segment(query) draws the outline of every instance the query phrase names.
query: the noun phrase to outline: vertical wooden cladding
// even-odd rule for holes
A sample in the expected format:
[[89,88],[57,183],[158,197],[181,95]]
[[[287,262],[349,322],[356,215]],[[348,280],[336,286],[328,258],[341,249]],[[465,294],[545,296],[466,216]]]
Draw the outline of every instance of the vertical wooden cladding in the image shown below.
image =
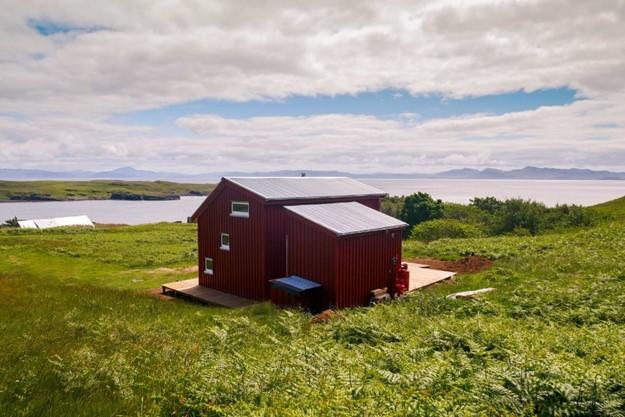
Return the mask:
[[313,204],[318,204],[355,201],[374,209],[379,210],[380,206],[380,197],[356,197],[352,198],[336,197],[337,198],[315,199],[302,199],[287,201],[282,201],[271,204],[265,206],[266,266],[266,274],[267,280],[284,277],[287,273],[285,266],[286,264],[286,249],[285,242],[288,212],[283,206],[290,205]]
[[[284,277],[286,273],[286,247],[285,243],[286,229],[286,211],[281,205],[265,205],[265,235],[266,249],[265,275],[267,280]],[[266,291],[269,291],[268,285]]]
[[401,229],[396,229],[349,236],[338,239],[336,271],[336,296],[335,303],[338,308],[344,307],[366,305],[369,299],[370,291],[392,285],[392,261],[395,256],[401,262]]
[[[233,187],[222,187],[218,195],[201,215],[198,220],[198,233],[199,277],[200,285],[252,299],[263,299],[265,290],[263,225],[264,221],[264,206],[262,200],[253,194],[241,189]],[[250,205],[249,218],[230,216],[232,201],[247,201]],[[221,233],[228,233],[230,237],[230,250],[220,250],[220,243]],[[212,275],[204,273],[204,261],[205,257],[213,258],[214,266]]]
[[[288,275],[295,275],[323,284],[324,304],[340,308],[367,305],[371,290],[388,287],[392,284],[392,261],[395,256],[401,262],[401,229],[371,232],[341,237],[337,237],[332,233],[295,215],[288,215],[287,225],[288,245]],[[296,304],[294,297],[283,296],[282,298],[272,295],[282,305]]]
[[[219,185],[198,218],[198,251],[199,281],[201,285],[250,299],[260,300],[270,298],[281,304],[295,304],[296,300],[289,296],[270,292],[268,280],[294,274],[320,283],[324,286],[323,295],[328,304],[342,307],[366,304],[370,289],[386,286],[391,256],[400,255],[401,233],[396,233],[399,244],[389,243],[387,238],[364,236],[339,239],[326,231],[307,222],[291,221],[292,216],[283,207],[287,205],[318,204],[355,201],[376,210],[380,209],[380,198],[375,196],[316,198],[275,201],[266,201],[252,192],[227,181]],[[247,201],[250,205],[250,218],[230,216],[232,201]],[[230,251],[220,249],[221,233],[228,233],[230,237]],[[204,261],[207,256],[213,259],[213,275],[204,273]],[[286,239],[289,235],[289,268],[287,272]],[[342,294],[353,290],[355,294]]]
[[[333,304],[335,288],[336,238],[320,228],[316,227],[292,214],[286,214],[286,234],[288,238],[288,260],[286,264],[287,270],[285,275],[295,275],[322,284],[321,298],[320,304],[325,305]],[[294,304],[293,297],[278,298],[279,304]]]

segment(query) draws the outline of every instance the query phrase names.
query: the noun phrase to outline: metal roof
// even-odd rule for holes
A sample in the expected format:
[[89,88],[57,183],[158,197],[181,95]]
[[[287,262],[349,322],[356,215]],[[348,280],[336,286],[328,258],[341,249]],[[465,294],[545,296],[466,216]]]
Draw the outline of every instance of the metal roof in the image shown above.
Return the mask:
[[35,229],[38,228],[36,224],[33,220],[19,220],[18,223],[19,227],[24,228],[31,228]]
[[344,177],[227,177],[226,179],[260,196],[266,200],[282,200],[339,197],[384,196],[387,194],[376,188],[350,178]]
[[54,227],[69,226],[85,226],[94,227],[94,225],[88,217],[88,216],[83,215],[81,216],[75,216],[54,218],[26,220],[18,221],[19,226],[22,228],[32,228],[45,229]]
[[334,232],[337,236],[341,236],[366,232],[402,228],[408,226],[404,222],[356,202],[348,202],[344,203],[315,204],[307,205],[285,206],[286,209],[330,231]]
[[274,288],[279,289],[292,294],[299,294],[315,289],[320,288],[322,285],[316,282],[308,280],[304,278],[294,275],[277,279],[273,279],[269,281],[273,289]]

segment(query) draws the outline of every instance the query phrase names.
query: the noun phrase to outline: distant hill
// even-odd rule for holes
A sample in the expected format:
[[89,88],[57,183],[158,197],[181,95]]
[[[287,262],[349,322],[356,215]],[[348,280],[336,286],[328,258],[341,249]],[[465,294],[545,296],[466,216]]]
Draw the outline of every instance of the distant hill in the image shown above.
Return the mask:
[[543,168],[535,167],[525,167],[525,168],[507,171],[495,169],[487,169],[481,170],[465,169],[442,172],[434,175],[440,178],[488,179],[531,179],[554,180],[625,180],[625,173],[621,172],[601,171],[597,171],[586,169],[578,169],[574,168],[570,169]]
[[171,200],[178,199],[182,196],[206,196],[214,189],[214,184],[208,184],[196,183],[190,184],[161,181],[133,181],[116,179],[118,180],[75,180],[15,181],[0,180],[0,201],[27,201],[100,200],[104,199],[125,200]]
[[533,167],[529,166],[521,169],[503,170],[489,168],[481,170],[467,168],[451,170],[435,173],[388,173],[382,172],[363,174],[357,174],[341,171],[289,170],[284,170],[264,172],[211,172],[195,174],[188,174],[160,171],[138,170],[131,167],[123,167],[108,171],[95,172],[82,170],[61,172],[55,171],[20,169],[0,169],[0,179],[9,180],[30,180],[69,179],[81,180],[94,179],[144,180],[151,181],[160,180],[196,182],[214,182],[225,176],[299,176],[303,171],[308,176],[346,176],[356,178],[420,179],[526,179],[549,180],[625,180],[625,172],[598,171],[587,169],[565,169]]

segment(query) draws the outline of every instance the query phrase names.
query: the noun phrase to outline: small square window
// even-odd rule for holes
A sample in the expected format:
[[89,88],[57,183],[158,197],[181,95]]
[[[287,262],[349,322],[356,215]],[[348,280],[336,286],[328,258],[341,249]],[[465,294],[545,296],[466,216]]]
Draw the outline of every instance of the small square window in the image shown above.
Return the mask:
[[220,249],[225,250],[230,250],[230,239],[229,234],[225,233],[221,233],[221,244]]
[[205,259],[205,268],[204,273],[208,274],[213,275],[213,259],[208,257],[207,257]]
[[231,216],[236,217],[241,217],[248,218],[249,216],[250,207],[249,206],[249,202],[237,201],[232,201],[231,204]]

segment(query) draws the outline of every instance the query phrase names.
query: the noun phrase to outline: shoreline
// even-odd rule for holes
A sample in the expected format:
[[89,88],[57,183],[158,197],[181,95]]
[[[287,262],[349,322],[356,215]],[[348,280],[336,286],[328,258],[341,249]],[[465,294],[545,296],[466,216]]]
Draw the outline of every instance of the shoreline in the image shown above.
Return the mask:
[[72,199],[44,200],[0,200],[0,204],[11,203],[51,203],[74,202],[83,202],[112,201],[120,201],[143,202],[149,202],[178,201],[184,198],[205,198],[209,195],[181,195],[176,198],[164,198],[142,199],[123,199],[101,198]]

